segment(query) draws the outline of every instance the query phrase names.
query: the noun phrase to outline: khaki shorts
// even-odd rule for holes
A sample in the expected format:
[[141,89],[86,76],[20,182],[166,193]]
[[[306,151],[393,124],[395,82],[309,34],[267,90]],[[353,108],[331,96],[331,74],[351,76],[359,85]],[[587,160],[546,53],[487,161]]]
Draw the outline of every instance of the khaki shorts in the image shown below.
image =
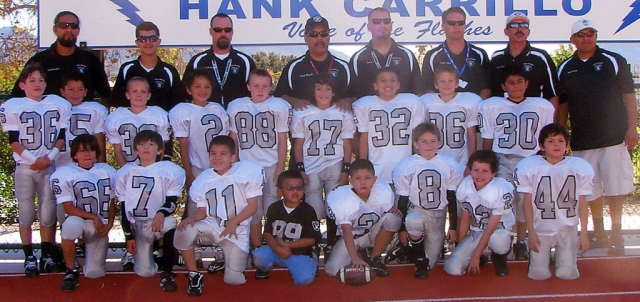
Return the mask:
[[594,185],[593,194],[587,196],[587,201],[591,201],[604,196],[617,196],[630,194],[634,189],[634,183],[633,164],[625,144],[623,143],[613,146],[595,149],[579,151],[573,151],[573,155],[582,158],[591,164],[594,171]]

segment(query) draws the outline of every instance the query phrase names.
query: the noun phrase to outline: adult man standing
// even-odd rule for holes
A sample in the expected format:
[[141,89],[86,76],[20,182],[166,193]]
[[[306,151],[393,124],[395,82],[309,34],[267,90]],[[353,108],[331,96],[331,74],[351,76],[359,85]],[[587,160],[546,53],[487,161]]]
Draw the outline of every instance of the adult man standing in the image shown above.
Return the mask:
[[525,93],[525,97],[542,97],[548,100],[553,104],[557,111],[559,100],[557,93],[557,74],[555,65],[548,53],[541,49],[532,47],[527,40],[530,33],[530,21],[526,14],[516,11],[508,16],[504,33],[509,38],[509,42],[506,48],[493,53],[491,61],[491,78],[492,80],[491,91],[492,96],[504,96],[505,92],[501,87],[502,72],[505,66],[510,63],[522,64],[525,72],[525,79],[530,81]]
[[570,39],[577,49],[573,55],[559,66],[560,94],[560,111],[558,118],[561,124],[565,124],[569,112],[572,134],[571,143],[573,154],[586,160],[592,165],[595,173],[593,194],[587,197],[592,214],[595,232],[592,242],[593,247],[603,247],[607,246],[603,223],[603,199],[608,201],[612,224],[612,230],[608,245],[609,255],[624,255],[624,243],[621,233],[621,223],[622,207],[625,195],[630,194],[634,189],[633,178],[633,166],[628,152],[638,143],[637,122],[637,108],[632,77],[626,60],[616,53],[602,49],[596,45],[597,39],[597,28],[592,20],[578,20],[572,26]]
[[351,67],[352,79],[350,87],[351,95],[359,98],[366,95],[375,95],[376,91],[373,87],[373,83],[378,69],[385,67],[390,68],[395,71],[400,82],[400,88],[397,93],[407,93],[420,94],[424,92],[423,83],[417,59],[413,53],[408,49],[399,45],[391,38],[392,26],[392,22],[389,11],[381,7],[372,9],[368,15],[367,29],[371,32],[372,38],[370,42],[366,46],[355,53],[351,58],[349,65]]
[[451,7],[442,13],[442,27],[445,33],[446,38],[443,44],[427,52],[424,58],[422,68],[423,81],[427,88],[427,92],[435,92],[434,81],[434,72],[437,67],[443,65],[451,65],[457,69],[460,78],[458,87],[456,90],[460,92],[472,92],[477,94],[483,99],[490,97],[490,64],[488,56],[484,50],[471,44],[464,39],[466,24],[466,13],[459,7]]
[[[55,42],[49,48],[38,53],[28,60],[25,66],[37,62],[45,69],[47,85],[43,94],[53,94],[60,95],[61,81],[66,74],[74,72],[79,74],[83,80],[87,91],[87,98],[92,99],[96,91],[103,99],[109,98],[110,88],[102,62],[93,54],[76,46],[77,38],[80,31],[80,22],[78,17],[75,13],[68,11],[62,11],[55,16],[54,21],[53,31],[57,38]],[[25,96],[23,91],[18,86],[17,81],[12,91],[12,96],[19,97]]]
[[304,39],[308,49],[306,54],[291,61],[283,69],[282,74],[274,92],[274,96],[283,98],[288,102],[296,109],[304,108],[310,104],[314,104],[314,78],[318,76],[324,76],[329,75],[334,81],[334,88],[335,99],[339,100],[341,108],[349,108],[353,98],[349,98],[348,89],[351,79],[348,63],[332,55],[328,50],[330,39],[330,28],[327,20],[319,15],[308,19],[305,25],[305,32]]
[[121,65],[113,90],[110,105],[116,107],[130,107],[129,102],[125,96],[127,82],[132,78],[136,76],[141,76],[149,81],[151,96],[147,103],[148,106],[158,106],[168,112],[177,104],[183,101],[186,93],[185,88],[180,79],[179,74],[174,66],[160,60],[157,54],[157,49],[161,42],[160,33],[159,29],[153,22],[143,22],[136,26],[135,33],[136,38],[135,43],[139,50],[140,55],[137,59],[125,63]]
[[204,68],[210,70],[218,85],[213,88],[213,92],[209,100],[221,104],[225,109],[229,103],[237,98],[250,96],[247,86],[248,77],[250,72],[257,67],[250,56],[233,48],[231,45],[233,34],[233,23],[231,17],[223,13],[218,13],[211,18],[209,32],[212,37],[212,47],[209,49],[194,56],[189,62],[185,70],[183,78],[198,68]]

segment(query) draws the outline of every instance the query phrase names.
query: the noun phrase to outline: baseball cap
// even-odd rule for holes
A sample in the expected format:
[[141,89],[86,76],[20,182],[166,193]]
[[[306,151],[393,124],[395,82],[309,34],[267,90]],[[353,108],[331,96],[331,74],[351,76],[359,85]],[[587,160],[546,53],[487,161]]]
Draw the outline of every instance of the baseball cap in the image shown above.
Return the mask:
[[505,24],[507,25],[514,22],[519,21],[523,22],[530,23],[530,21],[526,14],[522,12],[518,11],[514,11],[516,12],[511,13],[508,17]]
[[583,19],[576,21],[572,26],[571,31],[571,35],[573,35],[577,33],[586,28],[590,28],[595,30],[597,31],[595,24],[592,20],[584,19]]
[[305,32],[308,32],[312,30],[315,26],[320,25],[325,27],[328,29],[330,29],[329,25],[327,20],[321,16],[317,15],[310,18],[306,21],[305,30]]

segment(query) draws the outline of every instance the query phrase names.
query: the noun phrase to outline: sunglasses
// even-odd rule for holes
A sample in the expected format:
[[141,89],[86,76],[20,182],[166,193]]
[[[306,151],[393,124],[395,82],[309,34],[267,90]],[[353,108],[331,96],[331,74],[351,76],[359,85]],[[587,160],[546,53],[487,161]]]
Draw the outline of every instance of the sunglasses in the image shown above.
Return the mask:
[[308,36],[313,38],[318,37],[319,34],[321,37],[325,37],[329,36],[329,32],[328,30],[324,30],[322,31],[313,31],[307,32],[307,34]]
[[574,34],[574,36],[579,38],[588,37],[593,37],[597,35],[597,31],[588,31],[586,32],[579,32]]
[[73,29],[77,29],[79,28],[79,24],[78,23],[70,22],[59,22],[55,24],[55,26],[61,29],[66,29],[70,27]]
[[304,189],[304,187],[302,186],[289,186],[285,187],[280,187],[280,189],[287,191],[303,191]]
[[226,33],[231,33],[233,30],[233,28],[229,27],[223,27],[225,28],[219,27],[215,27],[211,29],[216,33],[221,33],[223,30]]
[[459,20],[457,21],[453,20],[449,20],[445,22],[450,26],[462,26],[466,25],[466,24],[465,20]]
[[388,24],[390,24],[392,20],[390,19],[392,18],[385,18],[381,19],[375,18],[373,19],[371,19],[371,21],[372,23],[377,25],[381,23]]
[[136,38],[136,40],[142,43],[146,43],[147,41],[154,42],[158,41],[159,40],[159,36],[155,35],[151,35],[147,36],[140,36]]
[[515,29],[519,27],[523,29],[527,29],[529,28],[529,24],[527,23],[511,23],[506,26],[511,29]]

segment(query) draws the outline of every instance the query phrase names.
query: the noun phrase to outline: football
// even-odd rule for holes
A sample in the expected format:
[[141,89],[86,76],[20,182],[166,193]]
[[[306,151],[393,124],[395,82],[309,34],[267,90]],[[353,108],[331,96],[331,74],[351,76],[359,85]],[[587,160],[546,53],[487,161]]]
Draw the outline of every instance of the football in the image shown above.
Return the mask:
[[363,285],[368,283],[375,278],[376,274],[368,267],[360,268],[352,268],[351,265],[347,265],[338,271],[337,277],[339,280],[341,282],[348,285],[357,286]]

